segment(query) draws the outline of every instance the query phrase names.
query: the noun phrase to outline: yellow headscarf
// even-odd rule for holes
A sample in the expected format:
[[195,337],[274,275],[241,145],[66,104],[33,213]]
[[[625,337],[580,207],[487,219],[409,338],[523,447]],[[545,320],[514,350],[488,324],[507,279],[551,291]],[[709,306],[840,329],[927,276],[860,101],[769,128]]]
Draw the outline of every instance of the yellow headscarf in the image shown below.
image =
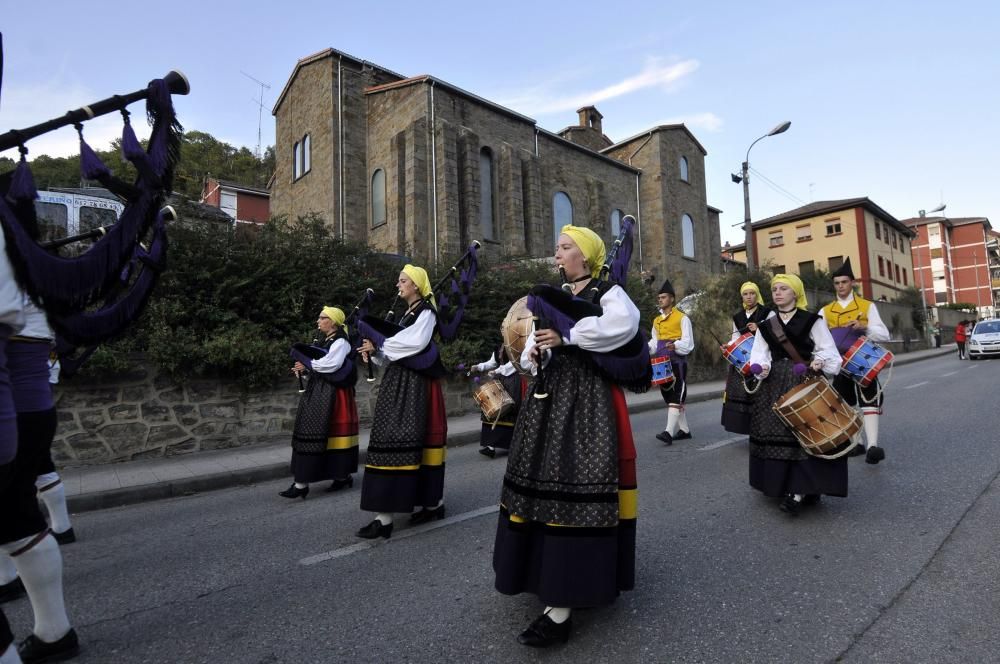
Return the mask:
[[[755,282],[751,281],[747,281],[740,286],[740,293],[741,299],[744,292],[751,289],[756,295],[756,302],[755,307],[763,305],[763,299],[759,288]],[[743,303],[744,309],[748,310],[747,304]]]
[[588,228],[567,224],[561,228],[560,233],[568,235],[579,248],[588,262],[592,277],[598,277],[606,259],[605,245],[602,239],[593,231]]
[[434,297],[426,270],[420,267],[410,264],[406,264],[402,270],[414,283],[417,287],[420,294],[425,298],[429,299],[432,306],[436,307],[436,302]]
[[341,309],[327,305],[321,310],[321,314],[333,321],[336,326],[344,328],[346,334],[347,330],[345,323],[346,319],[345,314]]
[[791,274],[777,274],[772,278],[771,283],[772,288],[777,283],[783,283],[792,289],[796,297],[796,305],[798,309],[806,310],[807,304],[807,299],[805,293],[803,284],[801,280],[797,275]]

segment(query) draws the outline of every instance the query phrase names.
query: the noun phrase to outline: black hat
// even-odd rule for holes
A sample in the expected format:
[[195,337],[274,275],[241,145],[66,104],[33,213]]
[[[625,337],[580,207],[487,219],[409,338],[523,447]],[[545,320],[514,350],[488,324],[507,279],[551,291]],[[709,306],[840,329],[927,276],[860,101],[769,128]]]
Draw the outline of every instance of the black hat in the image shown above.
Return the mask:
[[841,277],[845,276],[851,279],[852,281],[856,279],[851,267],[850,258],[849,256],[840,267],[831,274],[831,278]]
[[666,279],[657,294],[668,294],[672,296],[676,297],[676,294],[669,280],[670,279]]

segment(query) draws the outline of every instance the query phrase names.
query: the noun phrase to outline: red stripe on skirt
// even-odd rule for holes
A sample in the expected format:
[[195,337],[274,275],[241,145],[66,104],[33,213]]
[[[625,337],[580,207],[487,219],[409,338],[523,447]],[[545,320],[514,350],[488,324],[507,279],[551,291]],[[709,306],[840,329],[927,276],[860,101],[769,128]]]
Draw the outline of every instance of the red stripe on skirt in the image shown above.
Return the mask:
[[523,401],[527,395],[528,381],[526,377],[522,375],[520,378],[520,382],[521,398]]
[[637,485],[635,459],[636,461],[636,454],[627,405],[623,391],[618,385],[611,385],[612,402],[618,439],[619,475],[619,488],[635,488]]
[[337,388],[335,391],[334,406],[331,413],[329,438],[335,437],[356,436],[359,431],[359,424],[355,393],[355,388]]
[[428,415],[424,447],[444,447],[447,437],[447,417],[442,389],[439,380],[428,380]]

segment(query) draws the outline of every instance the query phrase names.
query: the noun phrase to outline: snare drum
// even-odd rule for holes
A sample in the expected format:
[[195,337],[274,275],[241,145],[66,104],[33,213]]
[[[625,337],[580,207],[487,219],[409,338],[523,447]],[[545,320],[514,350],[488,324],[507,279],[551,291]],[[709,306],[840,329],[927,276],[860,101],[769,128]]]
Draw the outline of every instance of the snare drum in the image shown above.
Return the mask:
[[652,376],[651,385],[658,386],[669,389],[675,381],[670,360],[668,356],[651,358]]
[[810,378],[786,392],[774,405],[773,409],[781,421],[791,430],[803,449],[810,455],[825,459],[835,459],[847,454],[857,443],[857,435],[862,427],[862,419],[856,411],[847,405],[825,378]]
[[862,387],[866,387],[872,383],[882,369],[893,361],[894,357],[892,353],[864,336],[860,336],[844,355],[841,372],[848,376]]
[[495,421],[514,408],[514,401],[504,388],[500,381],[495,379],[489,379],[480,383],[472,395],[479,405],[486,420]]
[[736,339],[726,344],[722,349],[724,358],[734,366],[738,372],[745,376],[749,376],[751,372],[749,358],[754,342],[754,333],[747,332]]

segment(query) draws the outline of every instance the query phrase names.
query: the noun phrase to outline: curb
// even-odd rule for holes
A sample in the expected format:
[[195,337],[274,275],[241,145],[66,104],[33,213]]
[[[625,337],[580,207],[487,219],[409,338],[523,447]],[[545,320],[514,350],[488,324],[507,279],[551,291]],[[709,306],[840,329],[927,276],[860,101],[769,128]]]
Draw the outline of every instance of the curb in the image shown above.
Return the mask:
[[[283,462],[252,468],[216,473],[175,480],[66,497],[68,509],[74,513],[93,511],[176,497],[246,485],[288,477],[288,462]],[[450,435],[447,440],[447,447],[457,447],[478,442],[480,433],[479,429]],[[663,408],[663,401],[650,399],[629,406],[629,414],[641,413]],[[721,399],[723,393],[721,389],[688,395],[687,404]],[[895,364],[903,365],[952,353],[953,349],[941,348],[939,353],[917,357],[901,356],[895,359]],[[366,450],[361,450],[359,462],[364,463]]]

